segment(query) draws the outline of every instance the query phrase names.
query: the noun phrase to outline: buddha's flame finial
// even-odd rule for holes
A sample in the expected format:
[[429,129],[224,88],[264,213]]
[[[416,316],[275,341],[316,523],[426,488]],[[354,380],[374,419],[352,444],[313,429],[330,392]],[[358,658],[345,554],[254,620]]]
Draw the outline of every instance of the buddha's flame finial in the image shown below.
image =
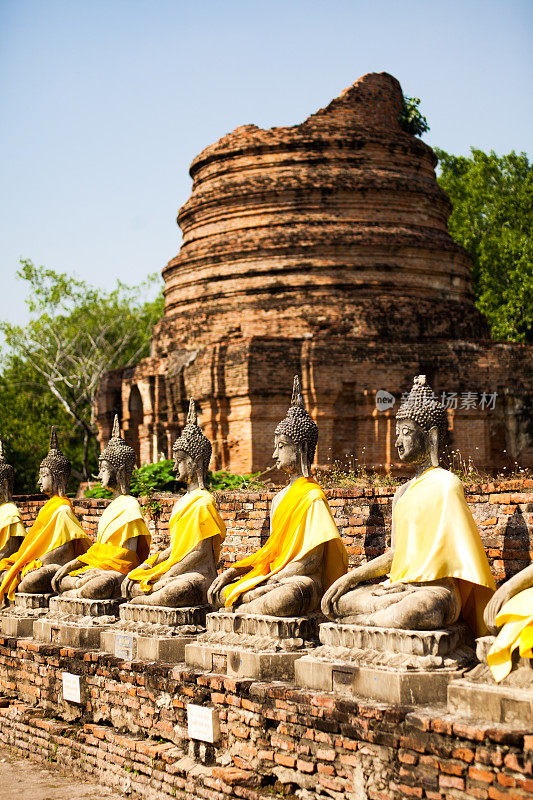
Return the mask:
[[0,437],[0,461],[4,461],[5,460],[4,447],[3,442],[1,436]]
[[304,400],[302,395],[299,375],[295,375],[294,379],[292,396],[291,401],[291,406],[298,406],[305,410]]
[[189,407],[186,423],[188,425],[197,425],[197,414],[195,400],[191,397]]
[[59,452],[61,452],[59,445],[56,431],[55,426],[51,426],[51,430],[50,443],[49,450],[55,450]]
[[118,415],[119,414],[115,414],[113,425],[112,434],[112,438],[120,438],[120,427]]
[[426,375],[417,375],[419,376],[415,376],[413,383],[416,384],[421,385],[421,386],[426,384]]

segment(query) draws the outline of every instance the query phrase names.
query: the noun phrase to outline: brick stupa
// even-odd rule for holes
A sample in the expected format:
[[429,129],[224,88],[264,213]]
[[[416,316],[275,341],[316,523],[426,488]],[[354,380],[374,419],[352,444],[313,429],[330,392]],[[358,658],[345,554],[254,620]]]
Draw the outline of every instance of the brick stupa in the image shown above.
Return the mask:
[[[402,392],[410,388],[413,375],[424,373],[436,392],[475,393],[477,404],[450,410],[453,444],[482,467],[498,468],[512,458],[531,463],[530,413],[532,393],[531,348],[491,342],[487,323],[473,305],[469,255],[451,239],[446,226],[452,205],[435,179],[436,158],[430,147],[402,129],[398,119],[403,97],[399,82],[387,73],[365,75],[331,103],[299,125],[263,130],[254,125],[241,126],[201,152],[192,162],[193,193],[177,215],[184,239],[179,254],[165,267],[165,314],[154,330],[150,356],[134,368],[109,372],[102,382],[97,404],[100,437],[106,442],[115,411],[142,464],[170,454],[172,440],[184,424],[189,395],[197,399],[204,431],[214,444],[215,468],[227,467],[236,472],[265,469],[271,462],[273,430],[286,411],[294,374],[301,373],[306,406],[319,425],[318,464],[355,457],[369,465],[390,465],[396,462],[394,416]],[[382,389],[396,396],[396,405],[384,411],[376,408],[376,391]],[[481,407],[481,395],[497,394],[494,408]]]

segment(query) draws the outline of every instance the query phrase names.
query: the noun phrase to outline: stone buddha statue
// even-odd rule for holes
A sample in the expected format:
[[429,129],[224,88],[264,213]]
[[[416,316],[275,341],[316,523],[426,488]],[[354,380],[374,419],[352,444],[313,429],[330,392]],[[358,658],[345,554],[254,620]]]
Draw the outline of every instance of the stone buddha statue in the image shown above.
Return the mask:
[[278,467],[290,476],[290,483],[273,498],[270,514],[271,533],[265,545],[256,553],[238,562],[219,576],[208,590],[208,601],[216,608],[233,608],[237,613],[302,617],[318,610],[323,592],[347,570],[347,554],[334,522],[323,489],[309,476],[318,438],[318,428],[305,409],[298,376],[295,376],[292,401],[286,418],[276,427],[274,456]]
[[19,548],[26,534],[19,511],[12,498],[12,494],[14,482],[14,469],[5,459],[3,443],[0,437],[0,561],[14,554]]
[[49,498],[38,514],[36,520],[25,536],[18,550],[0,562],[1,581],[0,586],[0,600],[6,596],[12,600],[16,591],[27,593],[48,593],[52,591],[51,582],[58,570],[76,556],[85,552],[90,546],[90,539],[82,528],[74,513],[71,501],[65,496],[67,483],[70,475],[71,465],[69,459],[61,452],[54,427],[52,426],[49,453],[41,463],[39,473],[39,487]]
[[[425,375],[416,376],[409,397],[399,408],[396,418],[396,445],[401,461],[414,466],[415,476],[397,490],[393,499],[391,543],[390,550],[353,570],[335,582],[322,598],[322,610],[330,619],[361,625],[416,630],[432,630],[450,626],[462,617],[477,636],[484,631],[483,609],[496,588],[479,534],[465,499],[461,482],[456,475],[439,467],[439,446],[447,434],[446,411],[425,381]],[[388,579],[378,584],[368,584],[374,579],[389,575]]]
[[122,586],[122,595],[130,599],[131,604],[174,607],[206,605],[207,591],[217,575],[216,567],[220,554],[220,548],[226,533],[225,525],[216,508],[213,495],[206,489],[208,469],[212,451],[211,444],[198,426],[195,402],[191,399],[186,425],[173,447],[174,469],[180,480],[187,484],[187,492],[175,503],[169,522],[170,546],[147,560],[127,576]]
[[119,417],[115,415],[112,436],[99,459],[99,478],[103,487],[113,490],[113,499],[103,513],[99,521],[96,541],[84,554],[68,563],[58,571],[52,583],[53,589],[65,596],[99,600],[105,600],[119,597],[122,583],[126,575],[143,561],[149,552],[151,538],[137,499],[129,495],[130,480],[135,463],[135,454],[120,435]]
[[[502,681],[513,669],[513,655],[517,650],[520,657],[533,659],[533,563],[504,583],[495,593],[485,608],[484,619],[490,633],[498,634],[487,655],[487,661],[496,682]],[[533,677],[533,670],[529,673]]]

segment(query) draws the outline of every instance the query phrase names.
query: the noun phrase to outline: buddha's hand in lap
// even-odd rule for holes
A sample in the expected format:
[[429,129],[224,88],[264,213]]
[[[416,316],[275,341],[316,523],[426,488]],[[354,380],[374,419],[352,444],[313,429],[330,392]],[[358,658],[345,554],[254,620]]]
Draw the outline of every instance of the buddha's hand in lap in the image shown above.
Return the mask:
[[60,591],[60,584],[63,578],[68,574],[69,570],[69,565],[65,565],[59,569],[55,574],[51,582],[51,587],[54,592],[59,593]]
[[506,591],[507,587],[504,585],[493,595],[484,610],[484,622],[491,633],[496,633],[498,629],[496,622],[496,618],[504,603],[510,599],[512,595],[510,592]]
[[359,584],[359,581],[355,570],[342,576],[336,581],[332,585],[325,593],[322,599],[321,604],[322,613],[326,616],[331,617],[338,613],[337,604],[341,597]]
[[[122,597],[126,598],[130,598],[134,587],[136,582],[132,580],[126,575],[121,585],[121,593]],[[145,562],[137,568],[140,569],[146,570],[151,568],[151,565]]]
[[238,577],[238,572],[233,568],[229,568],[219,575],[213,582],[209,588],[207,594],[207,600],[209,604],[214,606],[219,604],[223,599],[221,594],[223,589]]

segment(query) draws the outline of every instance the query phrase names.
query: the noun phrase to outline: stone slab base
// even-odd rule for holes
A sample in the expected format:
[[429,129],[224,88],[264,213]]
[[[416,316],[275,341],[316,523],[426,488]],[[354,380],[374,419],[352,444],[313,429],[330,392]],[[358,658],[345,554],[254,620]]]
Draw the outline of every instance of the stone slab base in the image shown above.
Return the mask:
[[122,658],[177,663],[184,661],[186,644],[195,641],[197,635],[205,632],[205,619],[209,606],[199,606],[176,608],[157,606],[149,606],[125,603],[120,607],[120,620],[110,628],[101,633],[101,649]]
[[211,646],[197,641],[185,646],[185,660],[188,665],[201,668],[206,671],[222,674],[235,678],[251,678],[262,680],[292,681],[294,677],[294,664],[302,655],[302,651],[291,652],[257,651],[236,647],[225,647],[218,645]]
[[487,663],[487,655],[495,639],[495,636],[484,636],[476,640],[476,652],[480,663],[466,673],[461,680],[453,681],[448,688],[448,710],[453,713],[457,713],[477,719],[482,718],[497,723],[526,726],[533,730],[533,660],[519,657],[518,650],[513,654],[513,670],[498,684],[494,679]]
[[100,635],[102,631],[116,622],[123,599],[100,600],[66,597],[59,595],[51,599],[48,613],[34,622],[33,629],[33,635],[36,640],[49,644],[54,644],[79,648],[100,649]]
[[51,594],[41,594],[17,593],[6,609],[0,613],[0,630],[3,635],[14,637],[29,637],[33,636],[33,627],[36,620],[47,613],[50,599],[55,595]]
[[135,660],[158,661],[169,663],[179,663],[185,660],[185,646],[195,641],[195,636],[143,636],[117,629],[112,627],[102,631],[100,635],[100,650],[128,660]]
[[49,644],[54,644],[71,647],[93,649],[100,649],[100,637],[104,626],[100,625],[85,625],[74,622],[67,623],[45,617],[34,621],[33,628],[33,637],[38,641]]
[[185,650],[186,663],[212,672],[221,673],[236,678],[254,678],[260,680],[294,680],[294,662],[317,644],[319,623],[325,618],[318,614],[301,617],[282,618],[264,615],[249,615],[223,611],[206,615],[206,633],[197,637],[196,641],[188,645]]
[[370,698],[382,702],[388,702],[401,705],[426,705],[446,703],[448,685],[452,679],[462,676],[464,670],[440,671],[433,670],[423,671],[402,671],[381,667],[361,666],[329,662],[315,658],[312,652],[294,662],[295,682],[299,686],[318,691],[331,691],[343,696],[358,696]]
[[533,682],[529,689],[505,686],[501,686],[494,683],[479,683],[463,679],[451,682],[447,691],[447,697],[448,711],[472,718],[488,720],[496,723],[515,724],[526,726],[531,731],[533,723]]
[[310,689],[335,692],[347,696],[362,696],[385,702],[413,705],[417,704],[446,703],[448,685],[452,679],[461,677],[474,658],[474,651],[465,644],[470,641],[468,629],[463,625],[456,625],[446,629],[431,631],[412,631],[328,622],[320,626],[320,646],[295,663],[295,680],[297,685]]

